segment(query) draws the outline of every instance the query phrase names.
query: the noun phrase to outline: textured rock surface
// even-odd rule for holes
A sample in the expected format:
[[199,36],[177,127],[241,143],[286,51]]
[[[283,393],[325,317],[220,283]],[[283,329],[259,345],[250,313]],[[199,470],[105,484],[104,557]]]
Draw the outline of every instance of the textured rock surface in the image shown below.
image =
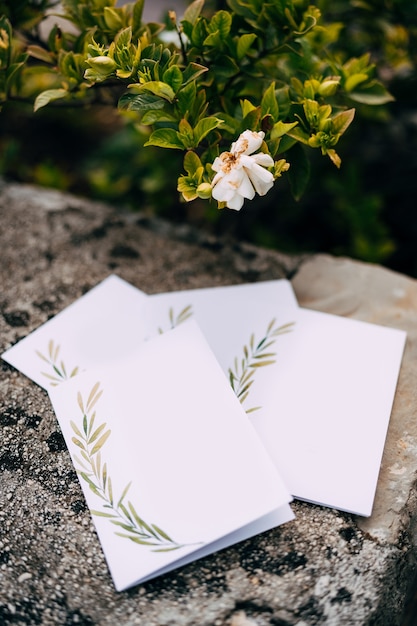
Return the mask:
[[417,502],[414,488],[417,468],[417,433],[416,418],[417,282],[375,266],[324,256],[295,258],[241,244],[233,244],[141,216],[121,214],[108,207],[54,192],[15,185],[3,185],[0,189],[0,351],[10,346],[113,272],[149,293],[170,290],[290,277],[302,306],[405,329],[409,334],[379,482],[374,514],[366,520],[333,510],[298,502],[294,506],[296,521],[126,592],[115,592],[79,486],[46,393],[2,361],[0,385],[0,624],[111,626],[220,626],[395,625],[401,622],[402,603],[417,563]]

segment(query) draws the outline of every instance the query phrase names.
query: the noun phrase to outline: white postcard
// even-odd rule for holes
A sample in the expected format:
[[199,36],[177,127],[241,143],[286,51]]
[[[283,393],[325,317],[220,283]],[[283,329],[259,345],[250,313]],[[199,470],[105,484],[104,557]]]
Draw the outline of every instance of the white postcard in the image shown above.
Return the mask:
[[[196,323],[189,321],[177,328],[145,343],[135,352],[101,368],[92,368],[52,388],[50,396],[94,521],[116,589],[121,590],[278,525],[294,518],[288,503],[291,498],[276,469],[261,443]],[[62,344],[62,360],[65,366],[65,350]]]
[[[48,390],[85,370],[128,355],[142,344],[147,334],[145,308],[147,301],[147,295],[115,275],[111,275],[70,305],[2,354],[2,358],[42,387]],[[65,362],[62,354],[65,349]]]
[[406,337],[403,331],[299,308],[290,283],[285,280],[165,293],[149,296],[116,277],[109,277],[85,296],[4,353],[3,358],[50,391],[73,374],[119,359],[127,358],[147,340],[194,319],[201,328],[229,383],[292,495],[297,498],[366,516],[371,515],[380,465]]
[[250,285],[191,290],[150,296],[149,325],[153,322],[155,333],[176,325],[186,318],[195,317],[209,342],[231,385],[293,496],[297,498],[366,516],[371,514],[382,455],[406,337],[402,331],[296,307],[290,284],[285,281],[272,281]]

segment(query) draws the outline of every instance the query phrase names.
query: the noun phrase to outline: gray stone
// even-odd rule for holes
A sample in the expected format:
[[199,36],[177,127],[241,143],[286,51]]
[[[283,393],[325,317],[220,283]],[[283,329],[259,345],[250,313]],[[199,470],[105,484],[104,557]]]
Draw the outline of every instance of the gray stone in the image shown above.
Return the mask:
[[293,504],[297,520],[126,592],[115,593],[78,481],[46,393],[2,361],[0,369],[0,624],[112,626],[308,626],[318,624],[333,626],[387,626],[399,624],[406,591],[415,571],[417,506],[415,487],[417,460],[417,431],[416,420],[417,282],[377,266],[321,255],[292,257],[240,243],[233,243],[140,214],[124,213],[107,206],[60,193],[26,186],[2,184],[0,190],[0,339],[1,352],[114,272],[148,293],[290,277],[302,306],[407,330],[408,338],[382,464],[373,516],[367,519],[300,502]]

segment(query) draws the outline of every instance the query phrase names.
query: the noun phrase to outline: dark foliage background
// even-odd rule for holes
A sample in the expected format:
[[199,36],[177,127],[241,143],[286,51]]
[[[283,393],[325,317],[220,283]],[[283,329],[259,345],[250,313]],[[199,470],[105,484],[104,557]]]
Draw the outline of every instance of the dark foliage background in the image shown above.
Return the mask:
[[50,106],[34,114],[29,104],[8,102],[0,115],[0,174],[7,179],[50,186],[116,203],[124,207],[164,216],[177,221],[185,220],[209,230],[289,252],[327,252],[382,264],[417,278],[417,4],[408,0],[322,0],[317,3],[327,19],[344,23],[337,45],[342,57],[358,56],[370,50],[380,76],[396,100],[382,107],[358,106],[356,118],[337,148],[343,163],[338,171],[327,158],[315,154],[312,161],[310,182],[303,198],[297,202],[293,199],[284,176],[266,197],[245,205],[241,212],[220,211],[204,202],[180,203],[176,189],[177,172],[181,169],[182,156],[176,152],[140,147],[143,140],[129,115],[121,117],[112,108],[103,106],[89,110]]

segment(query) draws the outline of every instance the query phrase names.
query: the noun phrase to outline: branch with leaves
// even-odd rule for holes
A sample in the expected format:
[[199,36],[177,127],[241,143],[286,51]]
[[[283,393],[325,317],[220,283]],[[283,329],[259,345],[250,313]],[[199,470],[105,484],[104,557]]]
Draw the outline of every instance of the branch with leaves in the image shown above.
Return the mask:
[[[276,353],[269,351],[279,336],[289,332],[293,329],[294,323],[292,322],[276,327],[276,320],[274,319],[269,323],[264,336],[261,340],[257,341],[254,334],[251,335],[248,345],[244,345],[243,350],[243,358],[235,357],[233,368],[229,368],[229,378],[231,386],[242,405],[243,405],[248,397],[250,389],[254,381],[254,375],[258,368],[267,366],[276,363],[275,359]],[[246,413],[251,413],[262,408],[258,406],[246,410]]]
[[40,358],[50,366],[53,373],[41,372],[44,377],[48,378],[51,382],[51,386],[56,386],[62,382],[71,378],[77,375],[79,371],[78,365],[69,371],[68,372],[63,360],[59,360],[60,346],[55,344],[53,340],[50,340],[48,344],[48,348],[46,356],[36,349],[36,353]]
[[273,0],[263,3],[258,0],[231,0],[206,7],[203,0],[193,0],[180,19],[171,11],[166,24],[146,23],[143,19],[144,0],[138,0],[118,7],[115,0],[62,0],[60,12],[54,15],[62,21],[52,27],[47,37],[42,37],[41,23],[57,4],[54,0],[21,0],[14,9],[0,1],[7,9],[0,17],[0,103],[26,98],[33,101],[36,111],[48,105],[91,105],[98,101],[108,102],[142,127],[150,127],[146,145],[184,152],[183,172],[179,173],[177,188],[183,199],[189,201],[199,198],[217,200],[217,206],[240,210],[245,200],[268,193],[277,179],[288,172],[294,197],[299,198],[306,189],[309,174],[308,153],[318,149],[339,168],[341,161],[335,147],[354,119],[356,104],[371,106],[383,104],[393,99],[379,80],[369,54],[349,59],[336,48],[340,24],[329,23],[313,0]]
[[[192,305],[188,305],[182,309],[178,315],[175,315],[174,310],[171,306],[168,313],[169,322],[170,326],[169,329],[171,330],[175,328],[187,320],[192,317],[193,313],[192,309]],[[158,329],[159,334],[163,334],[165,332],[160,326]]]
[[97,382],[92,389],[85,403],[80,392],[77,397],[79,407],[82,414],[82,425],[78,426],[75,422],[71,420],[71,427],[74,433],[71,441],[79,448],[81,456],[75,455],[75,460],[78,465],[76,471],[87,484],[93,493],[103,501],[102,510],[91,510],[92,514],[105,518],[119,529],[115,534],[141,545],[149,547],[153,552],[165,552],[179,549],[184,546],[175,541],[164,531],[154,523],[147,523],[138,513],[132,501],[126,498],[131,485],[131,481],[126,485],[119,498],[115,498],[111,478],[108,472],[107,463],[102,460],[101,451],[111,434],[106,423],[96,424],[96,411],[93,410],[104,391],[99,388],[101,383]]

